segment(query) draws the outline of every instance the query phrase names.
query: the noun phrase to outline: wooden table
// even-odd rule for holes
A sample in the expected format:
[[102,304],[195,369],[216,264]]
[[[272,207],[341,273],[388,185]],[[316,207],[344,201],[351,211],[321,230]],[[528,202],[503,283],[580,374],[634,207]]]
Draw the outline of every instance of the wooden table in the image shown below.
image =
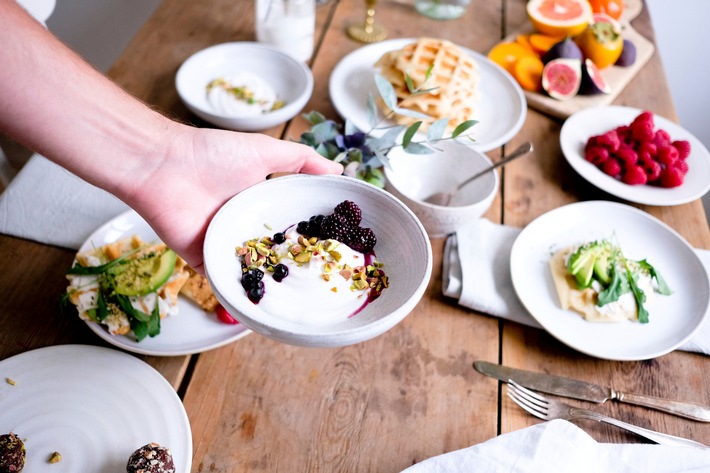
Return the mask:
[[[165,376],[183,399],[191,424],[194,443],[193,472],[300,471],[397,472],[428,457],[469,446],[539,422],[509,402],[498,382],[476,373],[470,365],[477,359],[575,377],[636,392],[710,404],[710,357],[678,351],[649,361],[613,362],[590,358],[564,346],[546,333],[469,311],[441,295],[441,262],[444,240],[432,240],[435,258],[433,276],[424,298],[403,322],[379,338],[353,346],[335,349],[311,349],[282,345],[254,333],[226,347],[193,356],[165,358],[141,357]],[[183,1],[164,0],[108,74],[134,95],[171,116],[203,126],[180,102],[173,83],[177,68],[191,53],[220,42],[254,40],[253,2],[226,0]],[[0,235],[0,360],[34,348],[67,343],[104,344],[79,319],[62,317],[56,306],[65,286],[65,274],[74,252]],[[501,191],[486,217],[496,222],[523,227],[542,213],[575,201],[595,199],[617,200],[593,187],[574,172],[562,157],[558,139],[561,122],[529,109],[524,126],[508,147],[530,139],[536,147],[534,157],[508,165],[502,173]],[[410,1],[380,0],[376,19],[388,29],[391,37],[439,36],[484,53],[499,39],[527,25],[524,0],[475,1],[463,18],[446,22],[432,21],[416,13]],[[364,1],[333,0],[317,10],[316,52],[312,61],[316,89],[306,110],[317,110],[332,118],[337,117],[328,97],[328,75],[340,58],[361,45],[345,37],[346,24],[364,19]],[[614,103],[650,110],[677,121],[660,58],[656,54]],[[596,409],[637,424],[710,444],[710,427],[642,408],[608,402]],[[677,230],[695,247],[710,249],[710,233],[700,201],[674,207],[641,207]],[[639,442],[638,438],[615,428],[588,422],[579,424],[597,440],[608,442]],[[288,125],[267,131],[271,135],[296,139],[307,125],[299,117]],[[647,38],[655,37],[646,9],[632,25]],[[495,160],[505,152],[504,148],[488,153]]]

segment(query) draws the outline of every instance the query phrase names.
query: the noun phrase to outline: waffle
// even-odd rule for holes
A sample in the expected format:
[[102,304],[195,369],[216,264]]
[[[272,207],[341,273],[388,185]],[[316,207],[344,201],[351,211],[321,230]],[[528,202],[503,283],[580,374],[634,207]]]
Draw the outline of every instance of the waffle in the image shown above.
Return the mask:
[[[374,65],[380,69],[380,74],[393,84],[398,100],[402,107],[432,116],[431,122],[443,118],[450,118],[450,128],[462,122],[476,117],[475,107],[478,96],[477,89],[479,80],[477,66],[471,57],[454,44],[445,40],[421,38],[414,43],[408,44],[401,49],[385,53]],[[405,79],[406,75],[410,77],[415,88],[435,89],[424,94],[414,95],[408,90]],[[399,124],[408,125],[418,120],[400,115],[395,115],[395,119]],[[377,102],[385,114],[391,112],[381,99]],[[426,75],[429,69],[431,73],[427,81]],[[427,127],[425,122],[422,127]]]

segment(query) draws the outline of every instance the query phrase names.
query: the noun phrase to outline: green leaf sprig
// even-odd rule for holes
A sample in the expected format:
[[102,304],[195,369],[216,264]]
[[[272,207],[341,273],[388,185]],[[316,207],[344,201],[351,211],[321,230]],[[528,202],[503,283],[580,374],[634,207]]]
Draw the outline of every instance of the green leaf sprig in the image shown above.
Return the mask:
[[[383,118],[378,118],[378,110],[374,96],[370,93],[367,100],[367,113],[370,129],[365,132],[358,129],[349,120],[345,120],[344,129],[334,121],[326,119],[321,113],[313,111],[302,115],[312,127],[301,135],[299,142],[311,146],[324,157],[343,164],[345,168],[344,174],[364,180],[380,187],[384,187],[383,166],[389,166],[387,155],[393,148],[400,146],[409,154],[429,154],[436,151],[436,143],[446,140],[466,139],[474,141],[468,130],[479,122],[475,120],[467,120],[456,125],[450,136],[444,136],[450,121],[447,117],[431,122],[424,139],[420,140],[415,139],[424,121],[432,121],[433,117],[404,107],[414,97],[434,91],[438,87],[425,87],[431,76],[433,65],[425,72],[425,80],[419,87],[415,86],[411,77],[406,73],[405,80],[409,95],[399,102],[395,91],[391,83],[379,74],[375,74],[375,82],[379,96],[390,111]],[[416,119],[414,123],[408,126],[387,124],[396,114]],[[377,130],[384,131],[378,138],[373,135]]]

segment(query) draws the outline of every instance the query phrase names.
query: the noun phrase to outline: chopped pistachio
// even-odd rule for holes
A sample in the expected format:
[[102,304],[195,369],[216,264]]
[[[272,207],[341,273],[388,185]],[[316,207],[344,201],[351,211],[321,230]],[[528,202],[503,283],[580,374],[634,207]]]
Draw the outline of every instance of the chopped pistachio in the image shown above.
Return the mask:
[[49,460],[48,458],[48,462],[53,464],[56,463],[57,463],[62,460],[62,457],[60,453],[55,451],[51,454]]
[[6,383],[12,386],[14,386],[16,385],[16,381],[14,379],[7,377],[6,379]]

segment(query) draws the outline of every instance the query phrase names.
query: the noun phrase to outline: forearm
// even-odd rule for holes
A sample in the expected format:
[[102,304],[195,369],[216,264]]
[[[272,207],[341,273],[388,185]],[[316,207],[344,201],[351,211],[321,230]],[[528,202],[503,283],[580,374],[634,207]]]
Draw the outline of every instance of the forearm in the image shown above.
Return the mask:
[[12,0],[0,0],[0,111],[0,129],[30,148],[44,155],[88,181],[123,198],[140,179],[155,170],[167,151],[175,127],[181,126],[167,119],[129,95],[89,65],[32,19]]

